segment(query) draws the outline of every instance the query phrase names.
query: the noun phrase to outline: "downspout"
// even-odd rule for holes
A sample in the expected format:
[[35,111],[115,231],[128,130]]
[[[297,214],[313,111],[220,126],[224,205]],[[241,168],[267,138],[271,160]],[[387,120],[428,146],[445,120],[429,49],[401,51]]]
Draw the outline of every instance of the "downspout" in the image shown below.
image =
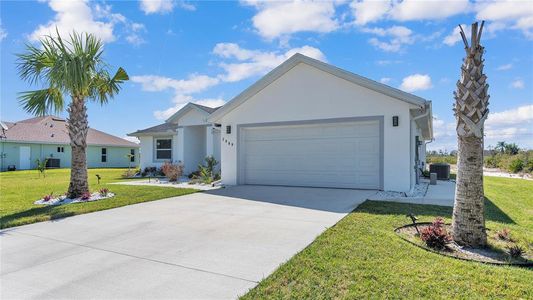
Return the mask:
[[[430,111],[429,106],[432,104],[428,104],[426,101],[426,105],[424,105],[425,112],[419,116],[413,117],[413,122],[414,120],[416,124],[416,120],[429,116]],[[420,162],[418,161],[416,161],[414,166],[415,176],[415,184],[419,184],[420,176],[418,167]],[[410,194],[413,195],[414,193],[414,185],[412,189],[411,187]],[[419,147],[418,143],[415,147],[416,147],[416,150],[414,151],[418,151]],[[417,156],[420,157],[420,155]]]

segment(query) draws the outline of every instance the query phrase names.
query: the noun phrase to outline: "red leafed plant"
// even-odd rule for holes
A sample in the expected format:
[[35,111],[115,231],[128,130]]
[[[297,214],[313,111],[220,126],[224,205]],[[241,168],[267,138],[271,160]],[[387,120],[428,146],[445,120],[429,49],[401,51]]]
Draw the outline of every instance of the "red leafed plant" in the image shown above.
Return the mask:
[[497,235],[499,239],[507,241],[512,241],[511,236],[511,230],[508,228],[503,228],[502,230],[498,231],[497,230]]
[[80,199],[81,197],[81,200],[89,200],[91,197],[91,193],[89,192],[85,192],[81,195]]
[[445,225],[443,218],[437,217],[432,223],[432,224],[426,227],[421,230],[420,238],[425,242],[428,247],[441,250],[446,249],[447,246],[452,240],[451,236],[448,233],[444,225]]
[[44,202],[47,202],[51,200],[52,198],[53,200],[53,193],[51,193],[49,194],[42,197],[44,198],[42,198]]
[[177,181],[182,174],[183,172],[183,165],[179,164],[173,164],[169,162],[165,162],[161,167],[161,170],[163,173],[168,179],[168,180],[172,182]]
[[100,197],[101,196],[103,197],[107,196],[108,192],[109,194],[109,189],[105,188],[103,188],[99,190]]

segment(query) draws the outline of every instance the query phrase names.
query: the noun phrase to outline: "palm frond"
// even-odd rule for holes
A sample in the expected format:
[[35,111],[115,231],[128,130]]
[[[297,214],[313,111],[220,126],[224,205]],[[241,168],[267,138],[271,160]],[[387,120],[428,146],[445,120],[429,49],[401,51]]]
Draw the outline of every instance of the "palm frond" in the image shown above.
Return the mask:
[[90,97],[102,104],[107,103],[109,99],[114,97],[120,90],[121,84],[126,81],[129,80],[129,76],[123,68],[119,68],[113,77],[111,78],[108,72],[102,69],[94,79],[91,92]]
[[26,53],[18,55],[18,69],[20,77],[32,84],[39,82],[49,87],[45,89],[21,93],[19,98],[25,110],[38,114],[43,114],[47,112],[61,110],[65,106],[62,95],[66,94],[83,100],[88,97],[103,104],[118,93],[123,82],[129,79],[125,69],[119,68],[112,78],[107,69],[107,64],[102,60],[103,42],[92,34],[72,32],[67,39],[63,39],[56,28],[56,36],[49,35],[42,38],[40,47],[31,45],[27,45]]
[[24,92],[20,93],[19,100],[25,110],[30,113],[41,116],[45,115],[49,113],[58,113],[62,111],[64,107],[64,104],[62,94],[60,90],[56,88],[49,88],[45,89]]

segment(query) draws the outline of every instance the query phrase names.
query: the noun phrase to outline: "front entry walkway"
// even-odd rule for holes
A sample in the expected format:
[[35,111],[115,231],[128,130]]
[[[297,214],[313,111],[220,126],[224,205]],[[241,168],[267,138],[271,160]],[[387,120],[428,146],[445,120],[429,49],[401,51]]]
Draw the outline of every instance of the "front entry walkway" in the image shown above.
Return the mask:
[[144,203],[47,222],[13,228],[0,231],[1,251],[1,296],[6,299],[19,298],[134,298],[229,299],[244,294],[288,259],[311,243],[319,234],[336,223],[376,191],[258,186],[238,186]]

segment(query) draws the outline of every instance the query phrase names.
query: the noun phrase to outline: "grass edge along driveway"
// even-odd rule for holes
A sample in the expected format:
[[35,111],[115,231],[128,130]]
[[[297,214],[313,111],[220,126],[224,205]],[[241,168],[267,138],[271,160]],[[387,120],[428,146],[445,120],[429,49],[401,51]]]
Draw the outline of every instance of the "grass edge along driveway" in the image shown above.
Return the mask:
[[[533,269],[507,266],[496,266],[458,260],[426,251],[410,244],[397,237],[393,229],[409,222],[405,215],[412,211],[423,221],[429,221],[438,216],[443,216],[450,222],[452,208],[448,207],[367,201],[317,238],[313,243],[284,264],[241,299],[355,299],[366,298],[455,299],[533,299]],[[511,235],[521,240],[532,251],[533,244],[533,182],[520,179],[485,177],[485,192],[487,199],[487,226],[490,230],[488,235],[494,235],[496,230],[506,227],[511,229]]]
[[[46,171],[46,177],[39,176],[38,172],[34,170],[7,172],[0,173],[0,229],[33,223],[114,208],[133,204],[189,194],[198,191],[193,189],[187,189],[146,186],[132,186],[109,184],[126,180],[121,178],[126,169],[113,169],[89,169],[89,184],[91,193],[103,188],[107,188],[116,195],[115,197],[93,202],[53,206],[45,206],[32,204],[46,194],[62,195],[67,189],[69,183],[70,169],[55,169]],[[95,174],[99,174],[102,178],[99,185]]]

